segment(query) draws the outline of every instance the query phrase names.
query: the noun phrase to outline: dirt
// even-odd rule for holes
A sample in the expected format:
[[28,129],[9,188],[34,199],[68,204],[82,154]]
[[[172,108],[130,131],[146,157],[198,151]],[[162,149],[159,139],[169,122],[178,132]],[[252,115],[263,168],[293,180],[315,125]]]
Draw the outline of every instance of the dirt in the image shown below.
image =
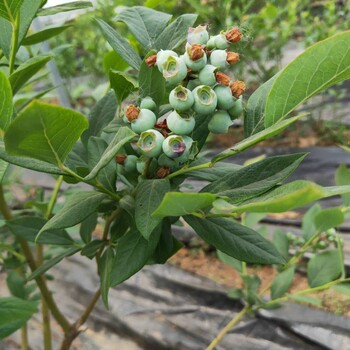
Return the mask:
[[[185,270],[210,279],[229,288],[239,288],[243,285],[239,273],[231,267],[223,263],[212,253],[208,253],[201,249],[196,249],[182,248],[179,252],[170,259],[169,263]],[[322,309],[350,317],[350,298],[331,289],[326,291],[310,294],[310,296],[316,297],[322,299]],[[248,274],[254,273],[262,280],[260,290],[264,289],[272,281],[278,272],[271,266],[260,266],[256,267],[248,266]],[[292,285],[289,291],[291,293],[309,288],[306,276],[301,273],[297,273],[294,278]]]

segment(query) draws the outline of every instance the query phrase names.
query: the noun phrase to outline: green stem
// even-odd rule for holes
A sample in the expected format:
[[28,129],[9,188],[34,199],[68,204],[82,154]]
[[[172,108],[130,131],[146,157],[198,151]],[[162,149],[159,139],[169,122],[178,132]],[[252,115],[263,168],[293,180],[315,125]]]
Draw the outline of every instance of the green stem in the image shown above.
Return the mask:
[[29,350],[28,335],[28,328],[26,323],[21,329],[21,350]]
[[214,165],[210,162],[208,162],[206,163],[191,167],[185,167],[168,175],[168,176],[165,178],[170,179],[177,176],[181,175],[185,173],[197,170],[208,168],[212,167]]
[[214,350],[217,345],[219,344],[222,339],[234,326],[238,324],[241,319],[250,311],[250,306],[245,306],[228,324],[224,327],[210,344],[206,349],[207,350]]
[[344,262],[344,254],[343,247],[340,236],[337,232],[336,235],[337,250],[338,250],[341,267],[341,277],[339,278],[344,279],[346,276],[346,272]]
[[59,176],[57,180],[51,196],[48,206],[45,216],[46,219],[49,220],[51,216],[55,205],[57,201],[58,194],[63,181],[63,176]]
[[11,48],[9,60],[9,76],[13,73],[15,65],[16,54],[17,52],[18,40],[19,34],[20,12],[18,12],[15,19],[12,23],[12,29],[13,27],[12,33],[11,44]]

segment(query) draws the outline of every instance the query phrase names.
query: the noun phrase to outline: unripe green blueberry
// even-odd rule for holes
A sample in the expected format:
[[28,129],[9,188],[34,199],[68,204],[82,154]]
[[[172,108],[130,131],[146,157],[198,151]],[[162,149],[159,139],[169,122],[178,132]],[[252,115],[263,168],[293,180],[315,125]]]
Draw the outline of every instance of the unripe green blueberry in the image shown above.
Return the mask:
[[194,142],[192,138],[188,136],[182,136],[186,146],[185,152],[179,157],[175,159],[175,161],[178,166],[181,165],[189,160],[189,158],[191,151],[193,143]]
[[181,115],[175,111],[174,111],[167,116],[167,127],[173,132],[179,135],[186,135],[192,132],[195,126],[195,121],[194,117],[186,113],[181,114]]
[[139,173],[142,174],[144,173],[146,166],[146,160],[142,158],[138,158],[136,164],[136,168]]
[[158,68],[161,73],[163,72],[163,65],[166,61],[170,56],[174,57],[178,57],[178,54],[175,52],[171,50],[160,50],[157,54],[157,58],[156,63]]
[[153,112],[156,111],[157,106],[153,99],[152,98],[148,96],[149,97],[146,97],[141,100],[140,107],[142,109],[147,109],[153,111]]
[[322,250],[328,248],[329,244],[327,242],[323,241],[319,241],[316,245],[316,247],[314,248]]
[[201,115],[205,115],[210,114],[215,111],[217,104],[217,97],[215,93],[211,87],[206,85],[200,85],[193,90],[194,99],[195,101],[193,106],[193,110],[197,113]]
[[217,107],[220,109],[227,110],[233,107],[236,99],[232,96],[232,94],[231,90],[228,86],[224,86],[219,84],[218,85],[214,87],[214,92],[216,93],[217,99]]
[[124,167],[126,172],[129,173],[134,172],[136,170],[136,166],[138,157],[134,155],[128,155],[126,159],[124,161]]
[[172,107],[176,110],[182,112],[189,110],[192,106],[194,102],[194,98],[192,92],[188,89],[180,85],[179,85],[170,92],[169,97],[169,102]]
[[189,28],[187,38],[187,42],[190,44],[202,44],[202,45],[206,44],[209,38],[209,35],[207,29],[206,31],[206,26],[198,26],[194,28]]
[[195,88],[200,85],[201,85],[201,83],[199,79],[192,79],[191,81],[190,79],[187,85],[187,88],[192,91]]
[[153,128],[153,127],[156,122],[156,117],[154,113],[150,110],[146,109],[141,109],[137,119],[132,120],[131,125],[132,130],[137,133],[140,133],[149,129]]
[[206,44],[206,47],[211,50],[216,48],[215,44],[215,40],[216,36],[210,36],[210,37]]
[[216,84],[216,78],[215,74],[218,69],[219,68],[208,64],[200,71],[198,77],[201,84],[206,85],[212,85]]
[[185,151],[186,149],[186,145],[182,136],[176,135],[171,135],[166,138],[163,143],[162,148],[165,155],[171,158],[177,158],[181,156]]
[[201,58],[200,58],[196,60],[192,60],[189,56],[187,52],[184,52],[186,53],[182,56],[188,68],[189,68],[193,71],[199,71],[204,68],[207,63],[207,57],[205,53]]
[[167,60],[163,63],[162,68],[163,66],[163,76],[171,85],[175,85],[181,82],[186,78],[187,74],[187,67],[183,59],[178,57],[169,56]]
[[227,57],[227,52],[224,50],[214,50],[213,52],[212,50],[210,57],[210,61],[211,65],[216,66],[214,67],[219,67],[223,69],[229,66],[228,62],[226,61]]
[[227,112],[228,111],[222,111],[218,110],[220,111],[215,112],[208,124],[208,128],[210,132],[217,134],[223,133],[227,133],[229,127],[232,123],[230,116]]
[[220,34],[215,36],[215,47],[218,49],[224,50],[228,48],[229,44],[229,43],[226,38],[225,34]]
[[243,112],[243,108],[242,97],[239,97],[234,103],[233,107],[228,110],[228,112],[230,115],[232,120],[240,117]]
[[137,143],[137,145],[139,149],[142,154],[148,157],[156,157],[160,155],[162,150],[162,146],[164,139],[163,135],[159,132],[160,131],[150,129],[141,133],[140,137]]

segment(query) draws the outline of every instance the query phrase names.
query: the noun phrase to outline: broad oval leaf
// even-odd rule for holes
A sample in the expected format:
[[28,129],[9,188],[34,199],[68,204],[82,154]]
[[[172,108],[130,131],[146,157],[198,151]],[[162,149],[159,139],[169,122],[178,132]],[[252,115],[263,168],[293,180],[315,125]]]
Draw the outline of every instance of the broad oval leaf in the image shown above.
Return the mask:
[[185,216],[184,218],[189,225],[194,229],[196,233],[208,243],[212,245],[217,249],[239,260],[250,263],[263,264],[281,264],[285,262],[283,258],[274,247],[272,243],[265,239],[257,232],[230,219],[222,218],[206,218],[204,219],[193,216]]
[[71,196],[69,198],[65,203],[58,213],[53,216],[42,228],[38,234],[36,241],[38,241],[42,233],[49,230],[66,228],[71,227],[83,221],[87,217],[95,211],[100,204],[106,197],[106,195],[98,192],[92,191],[85,191],[83,192],[78,192]]
[[12,116],[13,112],[12,99],[12,91],[10,83],[4,72],[0,70],[0,129],[2,129],[2,131],[6,131],[7,128],[11,121]]
[[137,190],[135,201],[135,222],[137,228],[144,238],[148,239],[155,228],[160,222],[162,218],[154,217],[153,218],[152,214],[158,207],[162,201],[166,193],[170,191],[170,184],[169,180],[165,179],[159,180],[144,180],[138,185]]
[[81,134],[88,126],[87,119],[79,113],[66,108],[38,102],[33,102],[11,123],[6,132],[4,140],[6,150],[9,154],[14,156],[29,157],[60,166],[69,153]]
[[307,268],[307,272],[308,282],[311,288],[317,287],[325,284],[334,280],[340,276],[342,272],[342,266],[343,262],[338,250],[333,250],[318,254],[314,256],[309,260]]
[[133,6],[135,7],[127,8],[124,10],[116,17],[116,21],[121,21],[125,23],[128,27],[135,37],[140,43],[147,51],[155,48],[155,43],[160,35],[164,30],[168,23],[173,16],[159,11],[148,8],[139,6]]
[[331,86],[350,78],[350,52],[349,48],[350,36],[350,31],[346,31],[333,36],[317,43],[309,48],[290,63],[280,72],[273,84],[268,96],[265,109],[265,126],[269,127],[285,117],[299,105],[312,96],[322,91]]
[[125,73],[113,70],[110,70],[109,75],[110,82],[111,86],[115,93],[119,105],[123,102],[126,97],[128,97],[131,92],[135,91],[136,87],[133,81],[131,80],[129,75]]
[[316,230],[316,231],[320,232],[324,232],[332,228],[334,228],[340,226],[344,221],[345,220],[344,215],[341,209],[339,208],[328,208],[319,212],[315,215],[314,222]]
[[309,209],[308,210],[304,215],[302,223],[302,229],[303,237],[305,240],[309,240],[317,231],[315,224],[315,217],[318,213],[322,211],[322,209],[320,205],[319,204],[315,204]]
[[201,209],[210,206],[217,198],[216,194],[206,193],[193,193],[171,192],[167,192],[164,197],[158,208],[152,213],[152,217],[161,218],[169,216],[179,216],[188,215]]
[[217,194],[219,196],[224,196],[228,197],[231,203],[237,203],[251,198],[267,191],[272,188],[285,179],[294,171],[305,157],[306,153],[299,153],[299,154],[276,156],[268,158],[244,167],[215,181],[202,189],[202,192],[209,192]]
[[96,20],[102,30],[104,36],[111,46],[130,66],[134,68],[138,71],[142,62],[139,56],[135,51],[128,41],[124,38],[105,22],[97,18]]
[[271,286],[271,298],[274,299],[278,298],[282,296],[286,293],[287,293],[293,281],[295,270],[295,268],[296,267],[292,266],[287,269],[281,272],[274,280]]

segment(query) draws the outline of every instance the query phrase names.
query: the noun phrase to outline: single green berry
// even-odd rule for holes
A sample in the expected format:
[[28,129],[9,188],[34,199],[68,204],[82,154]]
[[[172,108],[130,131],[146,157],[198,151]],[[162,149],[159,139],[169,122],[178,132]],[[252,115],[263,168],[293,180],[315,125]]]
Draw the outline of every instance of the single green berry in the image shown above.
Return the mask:
[[206,85],[200,85],[193,90],[194,99],[195,101],[193,106],[193,110],[197,113],[201,115],[205,115],[213,113],[215,111],[217,104],[217,97],[215,93],[211,87]]
[[209,35],[206,26],[201,26],[201,25],[194,28],[189,28],[187,38],[187,42],[190,44],[198,44],[205,45],[209,39]]
[[227,61],[227,52],[224,50],[215,50],[211,52],[210,59],[210,64],[216,67],[221,67],[219,68],[223,69],[229,66],[228,62]]
[[163,68],[163,76],[169,84],[174,85],[175,85],[181,82],[186,78],[187,74],[187,67],[183,59],[178,57],[169,56],[162,66]]
[[208,85],[210,86],[216,84],[216,78],[215,74],[219,68],[212,65],[207,64],[199,73],[198,77],[201,84],[204,85]]
[[138,157],[134,155],[128,155],[124,161],[124,166],[125,170],[127,173],[131,173],[135,171],[136,170],[136,166]]
[[158,68],[161,73],[163,72],[163,65],[167,60],[170,57],[178,57],[178,54],[175,52],[171,50],[160,50],[157,54],[157,58],[156,63]]
[[218,49],[224,50],[228,48],[229,44],[229,43],[226,38],[225,34],[220,34],[215,36],[215,47]]
[[206,44],[206,47],[211,50],[216,48],[215,44],[215,40],[216,36],[210,36],[210,37]]
[[179,157],[175,159],[176,165],[179,166],[183,165],[185,163],[189,160],[194,142],[192,138],[188,136],[182,136],[186,146],[185,152]]
[[171,158],[177,158],[181,156],[185,151],[186,149],[186,145],[182,136],[176,135],[171,135],[166,138],[163,143],[162,148],[165,155]]
[[156,111],[157,106],[153,99],[152,98],[148,96],[149,97],[146,97],[141,100],[140,107],[142,109],[148,109],[154,112]]
[[173,132],[180,135],[185,135],[190,134],[193,130],[195,126],[195,120],[193,116],[189,114],[186,113],[180,114],[175,111],[174,111],[167,116],[167,127]]
[[172,107],[177,111],[183,112],[189,110],[192,106],[194,102],[194,98],[192,92],[188,89],[180,85],[179,85],[170,92],[169,97],[169,102]]
[[204,51],[202,46],[198,44],[194,44],[192,45],[187,43],[186,46],[185,54],[182,56],[188,68],[192,70],[193,71],[198,71],[202,69],[206,65],[207,61],[207,57],[205,52]]
[[227,133],[229,127],[232,123],[230,116],[227,112],[228,111],[224,111],[218,110],[220,111],[215,112],[208,124],[208,127],[209,131],[216,134]]
[[214,87],[214,92],[216,93],[217,99],[217,107],[220,109],[227,110],[233,107],[236,99],[232,96],[232,94],[231,90],[228,86],[224,86],[219,84],[218,85]]
[[148,157],[156,157],[160,155],[162,150],[162,146],[164,139],[163,135],[159,132],[160,131],[150,129],[141,133],[140,137],[137,143],[137,145],[139,149],[142,154]]
[[228,111],[228,112],[230,115],[232,120],[235,119],[239,118],[242,114],[243,112],[243,108],[242,97],[239,97],[234,103],[233,107],[231,107]]
[[137,171],[141,174],[143,174],[145,170],[147,161],[145,158],[141,157],[142,158],[138,158],[136,163],[136,167]]
[[154,113],[150,110],[146,109],[141,109],[137,118],[131,121],[131,127],[134,132],[139,133],[140,133],[149,129],[153,128],[156,122],[156,117]]
[[323,241],[319,241],[316,245],[316,247],[314,248],[322,250],[328,248],[329,244],[327,242]]

